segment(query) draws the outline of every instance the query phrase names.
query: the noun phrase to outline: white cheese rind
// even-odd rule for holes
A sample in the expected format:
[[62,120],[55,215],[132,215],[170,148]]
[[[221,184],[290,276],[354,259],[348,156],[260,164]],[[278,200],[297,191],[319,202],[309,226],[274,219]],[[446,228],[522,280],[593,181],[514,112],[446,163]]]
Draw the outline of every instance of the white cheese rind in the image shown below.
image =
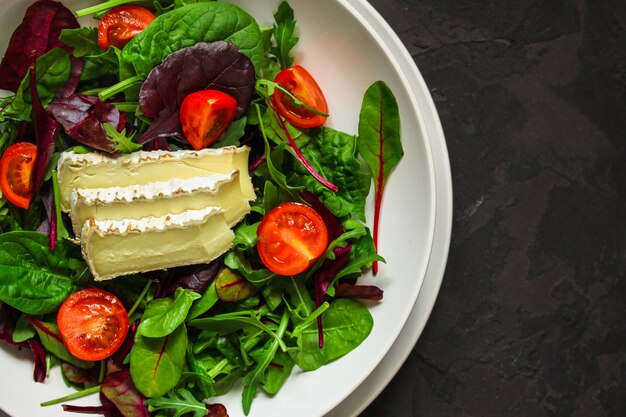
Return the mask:
[[227,173],[238,169],[241,192],[248,200],[254,200],[255,194],[248,171],[248,159],[250,150],[247,146],[240,147],[228,146],[222,148],[214,149],[170,151],[142,151],[116,156],[99,153],[78,154],[71,152],[63,152],[57,164],[58,180],[61,197],[61,207],[64,212],[69,212],[71,195],[74,189],[82,189],[105,188],[113,185],[122,187],[180,178],[185,179],[200,176],[206,176],[217,173]]
[[209,207],[201,210],[189,210],[179,214],[139,219],[89,221],[85,222],[81,234],[81,249],[84,257],[95,280],[105,280],[119,276],[180,266],[210,262],[230,249],[235,235],[227,225],[220,208]]
[[115,187],[88,189],[77,189],[72,192],[70,215],[75,235],[80,236],[82,227],[87,219],[104,220],[138,219],[146,217],[158,217],[168,214],[177,214],[187,210],[197,210],[211,206],[220,207],[223,211],[226,222],[230,227],[239,222],[250,210],[249,200],[241,193],[238,171],[232,171],[226,174],[215,174],[205,177],[195,177],[187,179],[174,178],[168,181],[122,187]]

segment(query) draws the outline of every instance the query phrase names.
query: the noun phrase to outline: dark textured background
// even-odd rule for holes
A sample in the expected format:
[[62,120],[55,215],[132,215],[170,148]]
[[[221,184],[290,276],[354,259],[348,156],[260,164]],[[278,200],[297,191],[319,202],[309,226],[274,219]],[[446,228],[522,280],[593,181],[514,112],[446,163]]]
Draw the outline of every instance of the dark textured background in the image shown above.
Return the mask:
[[534,0],[478,1],[456,0],[370,0],[372,4],[398,33],[428,84],[444,128],[451,161],[454,192],[454,222],[449,261],[439,297],[424,334],[397,376],[361,417],[461,417],[626,416],[626,48],[626,0]]

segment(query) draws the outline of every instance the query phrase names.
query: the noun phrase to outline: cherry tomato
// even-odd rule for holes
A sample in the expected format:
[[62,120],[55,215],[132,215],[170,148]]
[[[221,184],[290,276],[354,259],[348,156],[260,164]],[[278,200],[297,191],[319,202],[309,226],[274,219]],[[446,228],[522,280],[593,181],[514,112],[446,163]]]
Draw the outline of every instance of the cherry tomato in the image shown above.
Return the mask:
[[79,359],[90,361],[97,361],[111,356],[122,344],[129,328],[129,318],[126,310],[118,298],[106,291],[94,288],[76,291],[66,299],[59,309],[57,316],[57,321],[62,341],[70,352]]
[[237,102],[233,97],[223,92],[216,90],[203,90],[187,95],[183,101],[180,108],[180,120],[183,132],[187,141],[188,141],[196,151],[207,147],[218,141],[223,135],[233,120],[236,114]]
[[[328,114],[328,108],[326,100],[321,89],[309,72],[299,65],[295,65],[279,72],[274,80],[298,99],[310,107],[324,114]],[[310,128],[319,126],[326,122],[326,117],[315,113],[305,107],[296,105],[292,99],[281,91],[276,89],[272,97],[272,103],[280,115],[293,125],[302,128]]]
[[27,209],[29,208],[32,196],[33,176],[33,168],[35,163],[37,151],[36,145],[26,142],[19,142],[12,145],[5,151],[0,160],[0,189],[7,200],[19,207]]
[[111,45],[121,49],[134,37],[144,29],[155,19],[155,15],[147,9],[139,6],[129,5],[124,5],[112,9],[104,15],[100,21],[98,28],[98,44],[101,49],[108,50]]
[[268,269],[280,275],[294,275],[304,271],[323,254],[328,245],[328,233],[323,219],[314,209],[301,203],[287,202],[276,207],[267,214],[258,226],[257,233],[258,238],[257,247],[261,260]]

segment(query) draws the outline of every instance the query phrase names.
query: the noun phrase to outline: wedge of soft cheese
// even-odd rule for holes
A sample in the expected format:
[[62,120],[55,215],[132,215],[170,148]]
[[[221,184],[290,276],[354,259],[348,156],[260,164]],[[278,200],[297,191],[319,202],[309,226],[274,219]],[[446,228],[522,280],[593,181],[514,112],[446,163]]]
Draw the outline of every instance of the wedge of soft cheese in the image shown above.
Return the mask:
[[170,214],[177,214],[187,210],[196,210],[215,205],[223,210],[226,223],[231,227],[240,221],[250,210],[249,199],[242,194],[239,177],[239,171],[232,171],[225,174],[214,174],[209,176],[184,179],[175,178],[167,181],[121,187],[117,187],[85,189],[76,189],[72,191],[70,215],[75,235],[79,237],[84,224],[88,219],[105,220],[139,219],[145,217],[158,217]]
[[226,222],[221,209],[214,207],[208,207],[200,210],[189,210],[182,213],[156,217],[149,217],[140,219],[110,220],[90,220],[85,222],[82,231],[81,247],[83,255],[95,280],[104,280],[123,275],[201,263],[208,263],[227,251],[232,245],[234,234]]
[[179,151],[141,151],[118,156],[112,156],[99,153],[78,154],[71,152],[61,153],[57,168],[62,211],[70,212],[72,191],[76,189],[85,189],[104,188],[114,186],[123,187],[135,185],[143,185],[154,182],[166,181],[175,178],[183,179],[220,173],[229,173],[234,170],[239,171],[239,183],[242,195],[249,200],[256,198],[248,170],[248,160],[250,149],[244,146],[240,147],[229,146],[217,149],[205,149],[198,151],[183,150]]

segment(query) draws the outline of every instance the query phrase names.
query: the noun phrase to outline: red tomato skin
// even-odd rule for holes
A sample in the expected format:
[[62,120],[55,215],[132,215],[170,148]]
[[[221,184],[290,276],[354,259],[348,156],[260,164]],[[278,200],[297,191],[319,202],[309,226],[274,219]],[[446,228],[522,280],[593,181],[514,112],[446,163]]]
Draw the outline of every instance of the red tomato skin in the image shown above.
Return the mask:
[[155,15],[147,9],[143,7],[131,5],[124,5],[113,8],[103,16],[98,25],[98,44],[101,49],[108,50],[111,45],[121,49],[134,37],[147,27],[155,18]]
[[219,90],[203,90],[187,95],[183,101],[180,108],[180,120],[183,133],[188,143],[190,143],[195,150],[203,149],[218,141],[224,134],[234,119],[237,109],[237,101],[231,96]]
[[[328,114],[328,105],[321,89],[311,74],[304,68],[298,65],[294,65],[279,72],[274,80],[298,99],[307,105],[324,114]],[[302,106],[298,106],[284,93],[277,89],[274,93],[271,99],[272,104],[279,114],[285,118],[289,123],[297,127],[304,128],[311,128],[319,126],[325,123],[327,117],[315,113]]]
[[293,202],[286,202],[268,212],[259,225],[257,231],[257,250],[262,261],[268,269],[277,274],[288,276],[295,275],[308,269],[324,252],[328,245],[328,233],[323,218],[312,208],[304,204]]
[[128,332],[129,326],[129,317],[121,301],[114,295],[106,291],[95,288],[88,288],[74,293],[64,301],[57,314],[57,322],[62,341],[71,354],[80,359],[88,361],[97,361],[110,357],[122,344]]
[[37,150],[36,145],[26,142],[19,142],[12,145],[5,151],[0,160],[0,189],[5,198],[17,206],[25,209],[29,208],[32,197],[33,175],[33,170],[36,158]]

